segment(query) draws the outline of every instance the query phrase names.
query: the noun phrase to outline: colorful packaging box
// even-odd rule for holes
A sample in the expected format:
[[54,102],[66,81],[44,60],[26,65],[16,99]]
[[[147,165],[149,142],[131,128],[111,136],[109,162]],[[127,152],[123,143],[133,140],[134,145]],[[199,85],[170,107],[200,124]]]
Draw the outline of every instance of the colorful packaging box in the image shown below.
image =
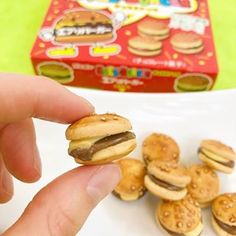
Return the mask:
[[47,76],[63,84],[74,86],[100,89],[117,91],[140,92],[189,92],[210,90],[215,82],[218,73],[218,69],[207,0],[76,0],[53,0],[46,16],[31,53],[32,62],[36,74]]

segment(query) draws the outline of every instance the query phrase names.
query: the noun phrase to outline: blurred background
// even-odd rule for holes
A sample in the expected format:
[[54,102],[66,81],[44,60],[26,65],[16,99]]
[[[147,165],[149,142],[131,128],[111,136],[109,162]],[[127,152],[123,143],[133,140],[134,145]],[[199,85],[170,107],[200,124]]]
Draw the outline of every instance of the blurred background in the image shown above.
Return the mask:
[[[42,0],[38,1],[26,0],[22,1],[14,0],[0,0],[0,42],[1,48],[0,67],[0,71],[23,73],[32,74],[33,72],[29,55],[38,31],[45,15],[50,2],[50,0]],[[216,83],[213,90],[236,88],[236,45],[235,47],[236,37],[235,33],[236,25],[236,17],[235,13],[236,5],[236,1],[234,0],[221,1],[209,0],[210,12],[212,20],[214,34],[220,72]]]

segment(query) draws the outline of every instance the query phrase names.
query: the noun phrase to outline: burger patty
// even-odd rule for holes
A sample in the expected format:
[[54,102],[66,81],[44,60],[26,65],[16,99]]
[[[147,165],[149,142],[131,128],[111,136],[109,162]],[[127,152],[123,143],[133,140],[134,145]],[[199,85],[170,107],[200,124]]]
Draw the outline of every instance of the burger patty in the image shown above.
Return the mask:
[[69,155],[73,156],[74,158],[78,158],[84,161],[88,161],[91,160],[93,155],[97,152],[101,150],[109,147],[114,146],[123,142],[125,142],[135,138],[135,134],[131,132],[127,131],[127,132],[111,135],[103,138],[94,143],[90,148],[86,148],[82,149],[80,148],[76,148],[69,153]]
[[149,49],[147,47],[147,49],[135,47],[129,45],[129,46],[131,49],[143,52],[154,52],[158,50],[161,50],[160,46],[159,48],[151,49]]
[[149,178],[156,184],[157,184],[157,185],[172,191],[181,191],[185,188],[183,187],[179,187],[171,184],[159,179],[151,174],[148,174]]
[[57,79],[64,79],[69,78],[72,76],[70,74],[66,75],[61,75],[57,74],[59,75],[54,74],[56,75],[49,74],[42,72],[41,75],[44,76]]
[[191,50],[198,49],[204,46],[202,45],[204,44],[199,44],[201,45],[197,46],[186,48],[178,46],[174,46],[174,48],[181,50]]
[[94,35],[101,35],[105,34],[110,33],[113,31],[113,26],[110,24],[98,24],[94,25],[90,24],[87,24],[82,26],[78,25],[71,27],[65,27],[57,29],[54,30],[54,35],[63,37],[64,36],[73,36]]

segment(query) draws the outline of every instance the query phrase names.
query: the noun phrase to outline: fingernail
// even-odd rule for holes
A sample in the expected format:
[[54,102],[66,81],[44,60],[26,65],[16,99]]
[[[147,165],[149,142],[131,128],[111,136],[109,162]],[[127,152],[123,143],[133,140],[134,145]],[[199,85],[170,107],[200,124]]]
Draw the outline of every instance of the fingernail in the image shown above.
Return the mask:
[[82,97],[80,97],[81,101],[82,99],[86,105],[89,109],[89,113],[92,114],[95,112],[95,107],[86,99]]
[[87,186],[87,192],[90,196],[96,205],[100,200],[101,200],[115,188],[118,183],[120,179],[120,170],[118,166],[114,164],[110,164],[108,165],[104,165],[97,169],[90,179]]
[[8,173],[2,169],[2,170],[0,174],[1,175],[0,178],[1,181],[0,186],[1,186],[0,193],[0,203],[4,203],[10,200],[13,195],[13,184],[12,179]]
[[37,173],[40,178],[41,176],[41,164],[39,151],[37,145],[35,145],[35,148],[33,162],[33,167]]
[[81,100],[82,98],[85,102],[90,108],[93,113],[95,111],[95,107],[86,99],[81,97]]

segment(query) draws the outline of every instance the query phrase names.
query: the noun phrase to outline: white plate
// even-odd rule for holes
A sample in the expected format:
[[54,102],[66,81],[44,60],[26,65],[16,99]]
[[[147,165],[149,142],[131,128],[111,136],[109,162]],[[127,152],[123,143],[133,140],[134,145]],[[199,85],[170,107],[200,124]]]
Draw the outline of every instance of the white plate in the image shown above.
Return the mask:
[[[138,143],[138,148],[130,155],[141,160],[141,148],[142,140],[148,135],[153,132],[160,132],[165,133],[173,137],[180,144],[181,152],[182,162],[186,164],[197,162],[196,151],[201,140],[205,138],[212,138],[221,140],[236,149],[236,90],[213,92],[182,94],[149,94],[125,93],[125,94],[82,89],[71,89],[72,91],[89,99],[95,106],[98,113],[115,112],[130,119],[137,137]],[[165,235],[157,226],[154,219],[154,214],[158,199],[147,193],[144,198],[132,203],[123,202],[110,195],[95,209],[82,229],[79,235],[84,236],[128,236],[132,235],[137,236],[148,236]],[[64,137],[66,126],[35,120],[39,147],[43,162],[43,176],[39,182],[31,185],[22,183],[18,181],[15,182],[15,195],[11,202],[0,206],[0,231],[5,229],[11,225],[20,215],[27,204],[39,189],[57,176],[70,169],[74,168],[75,164],[71,158],[67,156],[67,142]],[[230,191],[236,191],[236,170],[233,174],[229,175],[220,174],[221,182],[221,192]],[[215,235],[211,228],[208,210],[204,210],[204,231],[202,235],[207,236]]]

